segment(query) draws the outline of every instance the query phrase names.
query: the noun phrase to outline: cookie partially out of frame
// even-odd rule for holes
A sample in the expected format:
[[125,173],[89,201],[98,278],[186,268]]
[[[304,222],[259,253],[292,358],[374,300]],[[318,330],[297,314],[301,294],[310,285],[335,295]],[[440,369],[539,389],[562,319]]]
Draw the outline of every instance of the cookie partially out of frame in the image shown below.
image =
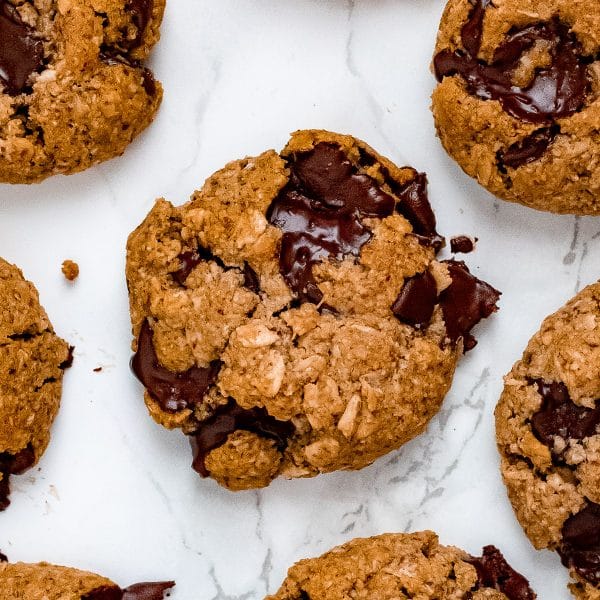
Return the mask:
[[600,2],[584,0],[450,0],[441,21],[433,64],[439,83],[433,94],[432,107],[438,134],[446,150],[468,174],[498,197],[534,208],[557,213],[600,214],[600,139],[598,133],[600,116]]
[[9,479],[11,475],[22,473],[37,463],[49,443],[51,425],[60,405],[63,372],[71,363],[71,350],[66,342],[56,335],[44,310],[39,303],[38,293],[32,283],[25,280],[19,269],[0,258],[0,510],[4,510],[9,504]]
[[430,531],[408,534],[387,534],[369,538],[353,540],[317,558],[302,560],[291,567],[280,589],[265,600],[338,600],[345,597],[360,600],[397,600],[417,598],[424,600],[463,598],[474,600],[532,600],[536,598],[526,579],[510,567],[499,550],[493,546],[486,546],[481,557],[474,557],[455,547],[439,545],[437,535]]
[[162,99],[162,88],[143,63],[157,40],[166,0],[0,0],[0,182],[33,183],[55,174],[70,174],[122,154],[133,138],[149,125]]
[[408,167],[399,168],[359,140],[324,131],[301,131],[294,134],[284,150],[232,162],[210,177],[189,203],[179,207],[161,199],[127,241],[127,272],[135,352],[133,369],[146,388],[145,399],[153,419],[169,428],[179,428],[191,438],[195,451],[194,469],[233,490],[264,486],[277,476],[306,477],[339,469],[360,469],[423,431],[447,394],[459,357],[476,343],[469,329],[496,309],[499,292],[470,274],[463,262],[435,260],[442,242],[427,197],[425,176]]
[[162,600],[175,583],[171,581],[167,582],[150,582],[135,584],[124,589],[105,577],[72,568],[43,563],[33,564],[0,562],[0,597],[6,600]]
[[556,550],[573,578],[571,590],[580,600],[596,600],[600,598],[600,282],[584,289],[557,312],[545,319],[539,331],[530,341],[522,357],[505,378],[505,387],[496,410],[497,441],[502,459],[502,473],[511,503],[522,526],[535,547]]

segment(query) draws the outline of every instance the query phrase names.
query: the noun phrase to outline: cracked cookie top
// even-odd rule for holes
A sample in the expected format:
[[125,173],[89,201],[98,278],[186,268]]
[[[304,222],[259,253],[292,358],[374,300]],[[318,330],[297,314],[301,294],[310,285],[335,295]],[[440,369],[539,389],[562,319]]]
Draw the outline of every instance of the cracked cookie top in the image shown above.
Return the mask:
[[291,567],[280,589],[265,600],[337,600],[344,598],[379,600],[461,598],[476,600],[534,600],[536,596],[523,576],[510,567],[499,550],[493,546],[486,546],[481,557],[474,557],[455,547],[440,545],[436,534],[430,531],[408,534],[386,534],[369,538],[355,539],[317,558],[302,560]]
[[570,586],[576,597],[583,599],[600,599],[600,284],[596,283],[586,288],[557,312],[544,321],[539,332],[531,339],[521,359],[505,378],[505,387],[496,410],[497,441],[502,459],[502,472],[514,510],[522,526],[536,548],[548,548],[558,551],[563,562],[570,570],[575,582]]
[[582,214],[600,214],[600,144],[597,128],[600,117],[600,8],[597,2],[557,0],[508,0],[498,4],[488,0],[450,0],[442,18],[433,64],[433,69],[439,84],[434,92],[432,107],[439,136],[444,146],[466,172],[499,197],[550,212]]
[[50,436],[50,427],[59,408],[63,373],[71,362],[71,350],[66,342],[56,335],[43,308],[39,304],[38,293],[32,284],[24,279],[18,268],[0,258],[0,511],[9,505],[9,478],[11,474],[19,474],[31,467],[37,462],[48,444]]
[[0,181],[11,183],[33,183],[57,173],[71,174],[123,153],[126,147],[152,120],[162,98],[162,88],[142,62],[158,39],[165,0],[0,0]]
[[161,199],[127,241],[127,274],[134,337],[132,369],[146,388],[145,399],[153,419],[167,427],[183,429],[194,446],[194,469],[232,489],[265,486],[276,476],[301,477],[338,469],[359,469],[423,431],[448,390],[459,356],[476,344],[470,329],[495,310],[499,292],[470,274],[463,262],[435,260],[442,243],[427,195],[425,176],[408,167],[399,168],[355,138],[322,131],[296,132],[284,150],[232,162],[209,178],[188,204],[177,207]]

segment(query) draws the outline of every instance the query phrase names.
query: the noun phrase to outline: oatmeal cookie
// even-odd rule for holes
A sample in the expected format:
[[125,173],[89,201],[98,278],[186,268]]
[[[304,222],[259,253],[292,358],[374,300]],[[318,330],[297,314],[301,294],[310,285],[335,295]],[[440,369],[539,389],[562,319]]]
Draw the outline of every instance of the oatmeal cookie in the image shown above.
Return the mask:
[[499,292],[470,274],[463,262],[435,260],[442,241],[427,197],[425,176],[408,167],[399,168],[358,139],[323,131],[299,131],[280,154],[272,150],[255,157],[232,162],[209,178],[188,203],[177,208],[162,198],[128,240],[127,274],[134,339],[133,370],[146,388],[145,400],[153,419],[168,428],[181,428],[194,442],[194,469],[234,490],[265,486],[276,476],[304,477],[339,469],[359,469],[421,433],[437,410],[450,386],[458,357],[476,343],[469,330],[495,310]]
[[430,531],[408,534],[387,534],[365,539],[355,539],[317,558],[302,560],[291,567],[280,589],[265,600],[338,600],[345,597],[360,600],[397,600],[404,599],[435,600],[457,598],[469,598],[473,600],[534,600],[536,596],[525,578],[510,567],[499,550],[493,546],[486,546],[481,557],[474,557],[457,548],[440,545],[436,534]]
[[60,402],[63,372],[72,363],[71,349],[66,342],[56,335],[44,310],[40,305],[37,291],[31,283],[26,281],[18,268],[0,259],[0,510],[4,510],[9,504],[9,477],[13,474],[20,474],[36,464],[49,443],[51,425],[58,410]]
[[465,172],[498,197],[537,209],[559,213],[600,214],[600,49],[600,2],[586,0],[450,0],[442,18],[432,67],[439,82],[432,96],[432,108],[438,133],[444,147]]
[[0,0],[0,181],[11,183],[33,183],[55,174],[71,174],[123,153],[133,138],[149,125],[162,100],[162,88],[142,63],[158,40],[165,0]]
[[540,330],[530,341],[522,357],[505,378],[505,386],[496,411],[497,441],[502,460],[502,474],[517,518],[535,547],[556,550],[574,579],[570,587],[575,596],[582,600],[596,600],[600,598],[600,282],[586,288],[557,312],[545,319]]

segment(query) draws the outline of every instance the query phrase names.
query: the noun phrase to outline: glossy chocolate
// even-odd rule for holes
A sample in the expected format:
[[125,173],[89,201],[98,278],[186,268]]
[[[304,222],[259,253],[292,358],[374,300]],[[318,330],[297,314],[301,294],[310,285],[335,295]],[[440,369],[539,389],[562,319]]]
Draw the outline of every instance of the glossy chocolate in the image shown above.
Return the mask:
[[160,364],[153,343],[153,333],[148,320],[144,320],[140,331],[137,350],[131,361],[132,370],[154,399],[159,402],[162,409],[167,412],[176,412],[187,408],[192,409],[203,401],[205,395],[216,380],[222,364],[218,361],[214,361],[207,367],[193,367],[184,372],[176,373],[167,369]]
[[523,140],[512,145],[505,151],[498,151],[498,164],[501,169],[507,167],[516,168],[535,161],[543,156],[559,131],[558,127],[553,126],[544,128],[537,130],[528,136]]
[[277,447],[281,452],[286,448],[288,438],[294,433],[294,427],[291,422],[278,420],[271,416],[262,408],[243,409],[231,398],[228,404],[218,408],[215,413],[207,420],[200,424],[199,429],[190,437],[194,454],[193,468],[203,477],[208,477],[209,473],[205,465],[205,460],[209,452],[223,445],[227,440],[228,436],[238,430],[245,430],[275,441]]
[[473,251],[475,247],[475,243],[473,239],[467,236],[456,236],[451,238],[450,243],[450,248],[452,253],[469,253]]
[[483,547],[483,553],[481,557],[471,557],[467,561],[476,568],[480,587],[491,588],[496,590],[506,595],[509,600],[534,600],[536,595],[530,587],[526,578],[512,568],[498,549],[491,545]]
[[130,40],[127,40],[124,45],[130,50],[140,46],[143,40],[144,33],[151,18],[153,9],[153,0],[128,0],[126,7],[128,11],[132,16],[132,20],[136,28],[136,36]]
[[0,481],[0,511],[5,510],[10,504],[10,484],[9,480],[11,475],[16,475],[24,473],[27,470],[35,463],[35,454],[31,445],[14,455],[7,452],[0,453],[0,473],[3,477]]
[[166,592],[175,586],[175,582],[171,581],[167,582],[150,582],[135,584],[123,590],[117,586],[102,586],[81,597],[81,600],[163,600]]
[[437,300],[437,285],[435,279],[428,270],[426,272],[418,274],[406,281],[400,293],[391,307],[392,312],[399,320],[416,328],[420,329],[428,325],[432,317]]
[[[549,22],[534,24],[508,34],[505,40],[496,50],[491,64],[486,63],[478,57],[481,44],[485,12],[490,0],[473,0],[475,6],[461,32],[463,48],[455,51],[443,50],[434,57],[434,66],[436,77],[440,81],[446,76],[458,74],[466,81],[469,92],[480,98],[500,101],[505,111],[514,117],[530,123],[547,123],[559,118],[570,116],[583,107],[589,87],[587,69],[580,45],[567,26],[556,19]],[[513,84],[512,78],[522,58],[539,40],[547,43],[552,61],[549,66],[537,68],[530,83],[524,88]]]
[[6,91],[9,95],[14,96],[26,91],[31,75],[41,70],[43,63],[43,42],[35,37],[36,32],[23,22],[15,8],[5,0],[0,0],[0,79],[3,83]]

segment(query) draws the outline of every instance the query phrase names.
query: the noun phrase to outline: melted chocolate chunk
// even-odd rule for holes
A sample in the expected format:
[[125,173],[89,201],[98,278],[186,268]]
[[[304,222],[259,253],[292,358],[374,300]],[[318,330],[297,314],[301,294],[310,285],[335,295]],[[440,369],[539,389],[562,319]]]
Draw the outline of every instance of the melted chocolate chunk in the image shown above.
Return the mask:
[[288,438],[294,433],[294,427],[291,422],[278,420],[268,414],[266,410],[262,408],[243,409],[231,398],[227,405],[218,408],[210,418],[202,423],[196,433],[192,435],[191,439],[194,455],[193,468],[203,477],[208,477],[209,473],[205,465],[205,460],[209,452],[223,445],[227,440],[228,436],[238,430],[243,430],[255,433],[263,437],[275,440],[278,449],[282,451],[286,448]]
[[73,363],[74,357],[74,352],[75,348],[74,346],[70,346],[69,345],[67,358],[63,362],[58,365],[61,370],[65,370],[71,367]]
[[23,22],[16,9],[6,0],[0,0],[0,79],[4,84],[5,90],[9,95],[14,96],[26,91],[30,76],[34,73],[40,71],[43,65],[43,44],[41,40],[35,38],[35,31]]
[[516,168],[535,161],[542,157],[554,139],[559,130],[558,125],[537,130],[528,136],[523,140],[512,145],[505,151],[498,151],[498,163],[501,169],[504,167]]
[[571,400],[566,385],[561,382],[546,382],[541,379],[529,381],[537,386],[538,393],[542,396],[543,400],[540,410],[531,417],[532,430],[537,438],[548,447],[554,450],[554,444],[555,438],[582,440],[598,433],[598,428],[600,424],[600,401],[596,401],[596,408],[589,408],[577,405]]
[[390,309],[399,320],[416,328],[420,329],[428,325],[432,317],[437,300],[437,285],[435,279],[429,271],[418,274],[406,281],[404,286]]
[[7,557],[4,553],[0,552],[0,562],[4,562],[6,563],[8,562],[8,558]]
[[175,586],[175,582],[171,581],[167,582],[151,582],[135,584],[123,590],[117,586],[102,586],[81,597],[81,600],[163,600],[166,592]]
[[340,260],[348,256],[358,256],[363,245],[371,239],[371,232],[361,221],[365,218],[385,218],[393,213],[395,202],[394,198],[382,190],[374,179],[365,174],[360,174],[336,144],[322,142],[316,145],[311,151],[295,155],[288,163],[291,172],[289,183],[272,203],[267,212],[268,221],[283,231],[280,253],[280,271],[289,287],[301,302],[321,303],[323,295],[313,276],[313,266],[320,261],[333,259]]
[[131,362],[132,370],[154,399],[160,403],[162,409],[167,412],[176,412],[188,408],[192,409],[197,405],[201,403],[205,395],[216,380],[222,364],[218,361],[214,361],[207,367],[193,367],[184,372],[176,373],[167,369],[160,364],[153,343],[153,333],[148,321],[146,319],[142,325],[138,341],[138,348]]
[[35,462],[35,454],[31,445],[14,455],[7,452],[0,453],[0,473],[3,477],[0,481],[0,511],[5,510],[10,504],[10,483],[9,481],[10,475],[16,475],[21,474],[30,468]]
[[119,49],[113,47],[103,46],[100,53],[100,59],[106,64],[110,66],[119,65],[125,65],[131,68],[141,70],[142,84],[143,88],[149,96],[154,96],[157,90],[156,81],[152,72],[148,69],[142,66],[141,61],[132,60],[128,57],[124,56]]
[[463,338],[465,352],[474,348],[477,343],[474,337],[470,333],[471,329],[483,319],[488,317],[498,309],[496,305],[501,293],[488,284],[473,276],[465,264],[460,261],[447,260],[443,262],[447,265],[452,282],[449,287],[442,291],[439,297],[439,303],[441,307],[448,337],[454,344],[459,338]]
[[475,242],[478,240],[475,237],[475,241],[471,238],[467,236],[462,235],[451,238],[450,243],[451,253],[469,253],[473,251],[475,247]]
[[562,543],[558,550],[564,565],[575,570],[579,576],[596,586],[600,586],[600,505],[589,502],[583,510],[567,519],[562,527]]
[[444,238],[437,233],[436,228],[436,219],[428,198],[427,187],[427,178],[425,173],[416,173],[415,178],[402,186],[391,186],[393,191],[401,201],[396,206],[397,212],[406,218],[411,224],[415,233],[419,238],[421,242],[433,247],[438,251],[444,244]]
[[536,595],[530,587],[526,578],[514,570],[508,563],[500,551],[492,545],[484,546],[482,557],[472,557],[467,561],[474,566],[477,571],[480,587],[492,588],[506,595],[509,600],[535,600]]
[[143,40],[144,33],[152,15],[153,7],[153,0],[128,0],[126,7],[132,16],[132,20],[136,28],[136,34],[134,38],[126,41],[123,45],[129,50],[131,50],[140,46]]
[[[460,74],[466,82],[469,92],[480,98],[498,100],[508,114],[527,122],[542,123],[569,116],[582,108],[589,88],[587,69],[580,44],[569,31],[569,27],[556,19],[549,22],[532,25],[509,33],[506,39],[496,50],[491,64],[487,64],[478,58],[482,36],[485,11],[491,0],[472,0],[474,7],[467,22],[461,30],[463,48],[455,51],[443,50],[434,57],[434,66],[436,77],[440,81],[446,76]],[[552,60],[550,66],[537,68],[530,83],[524,88],[512,84],[512,77],[522,58],[539,40],[547,42]]]
[[244,262],[243,275],[244,273],[244,286],[251,291],[258,295],[260,292],[260,280],[257,274],[247,262]]

